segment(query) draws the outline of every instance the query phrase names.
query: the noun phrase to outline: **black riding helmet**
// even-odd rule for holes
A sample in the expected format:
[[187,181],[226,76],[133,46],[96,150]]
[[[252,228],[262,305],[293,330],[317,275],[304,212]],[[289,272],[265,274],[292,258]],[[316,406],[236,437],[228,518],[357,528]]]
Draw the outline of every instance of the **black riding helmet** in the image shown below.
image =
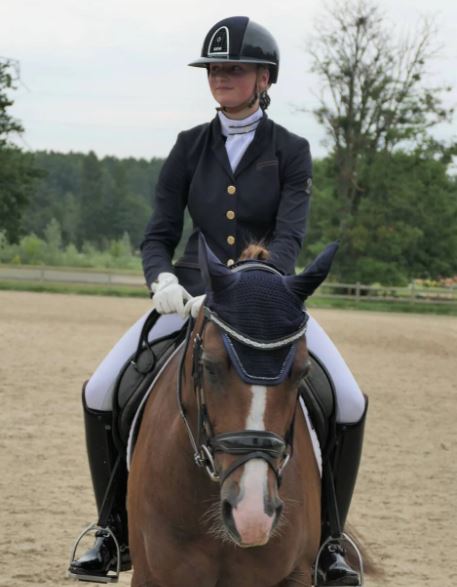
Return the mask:
[[206,35],[203,45],[200,58],[188,64],[192,66],[206,68],[212,63],[219,63],[224,61],[256,64],[268,66],[270,73],[270,83],[276,83],[279,69],[279,49],[275,40],[267,29],[246,17],[236,16],[224,19],[215,24]]

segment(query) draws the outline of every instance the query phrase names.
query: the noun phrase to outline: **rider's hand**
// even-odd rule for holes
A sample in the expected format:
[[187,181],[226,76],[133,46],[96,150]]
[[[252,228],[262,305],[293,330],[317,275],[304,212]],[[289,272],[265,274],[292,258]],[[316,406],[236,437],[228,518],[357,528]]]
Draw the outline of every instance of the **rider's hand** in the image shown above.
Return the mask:
[[184,311],[185,316],[192,316],[193,318],[197,318],[200,309],[204,301],[206,294],[194,297],[193,297],[185,304]]
[[176,276],[172,273],[164,272],[159,274],[157,280],[151,284],[151,290],[153,293],[153,304],[157,312],[161,314],[178,313],[182,318],[186,317],[184,304],[193,297],[180,285]]

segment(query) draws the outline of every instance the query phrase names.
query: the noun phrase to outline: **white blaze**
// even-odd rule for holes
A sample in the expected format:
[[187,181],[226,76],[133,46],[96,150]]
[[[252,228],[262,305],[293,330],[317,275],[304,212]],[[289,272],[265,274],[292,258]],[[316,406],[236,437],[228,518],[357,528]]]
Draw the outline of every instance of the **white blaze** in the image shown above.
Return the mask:
[[246,429],[253,430],[265,430],[264,416],[265,412],[267,395],[267,388],[264,386],[253,385],[251,387],[252,397],[250,411],[247,418],[246,425]]
[[[273,521],[264,511],[264,497],[267,487],[268,464],[262,459],[254,459],[246,463],[240,482],[240,490],[241,500],[233,511],[234,520],[243,543],[247,545],[263,544],[268,540]],[[267,388],[263,386],[251,385],[252,398],[250,409],[245,426],[247,430],[265,430],[265,424],[264,419],[267,400]]]

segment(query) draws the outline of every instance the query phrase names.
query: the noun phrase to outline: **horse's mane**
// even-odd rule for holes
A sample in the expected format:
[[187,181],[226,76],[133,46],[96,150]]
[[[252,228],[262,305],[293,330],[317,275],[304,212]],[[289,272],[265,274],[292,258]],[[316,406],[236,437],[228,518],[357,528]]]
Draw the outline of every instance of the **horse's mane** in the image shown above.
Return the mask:
[[261,241],[257,242],[253,242],[248,244],[242,252],[239,258],[239,261],[249,260],[253,260],[268,261],[270,257],[270,253],[263,243]]

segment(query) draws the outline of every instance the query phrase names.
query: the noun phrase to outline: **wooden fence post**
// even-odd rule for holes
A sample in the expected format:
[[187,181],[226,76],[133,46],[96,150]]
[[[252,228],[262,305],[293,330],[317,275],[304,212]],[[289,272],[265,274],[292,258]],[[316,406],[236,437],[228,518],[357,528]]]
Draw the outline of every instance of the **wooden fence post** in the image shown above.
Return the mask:
[[360,300],[361,290],[361,286],[360,282],[357,282],[356,285],[356,302],[358,303]]

